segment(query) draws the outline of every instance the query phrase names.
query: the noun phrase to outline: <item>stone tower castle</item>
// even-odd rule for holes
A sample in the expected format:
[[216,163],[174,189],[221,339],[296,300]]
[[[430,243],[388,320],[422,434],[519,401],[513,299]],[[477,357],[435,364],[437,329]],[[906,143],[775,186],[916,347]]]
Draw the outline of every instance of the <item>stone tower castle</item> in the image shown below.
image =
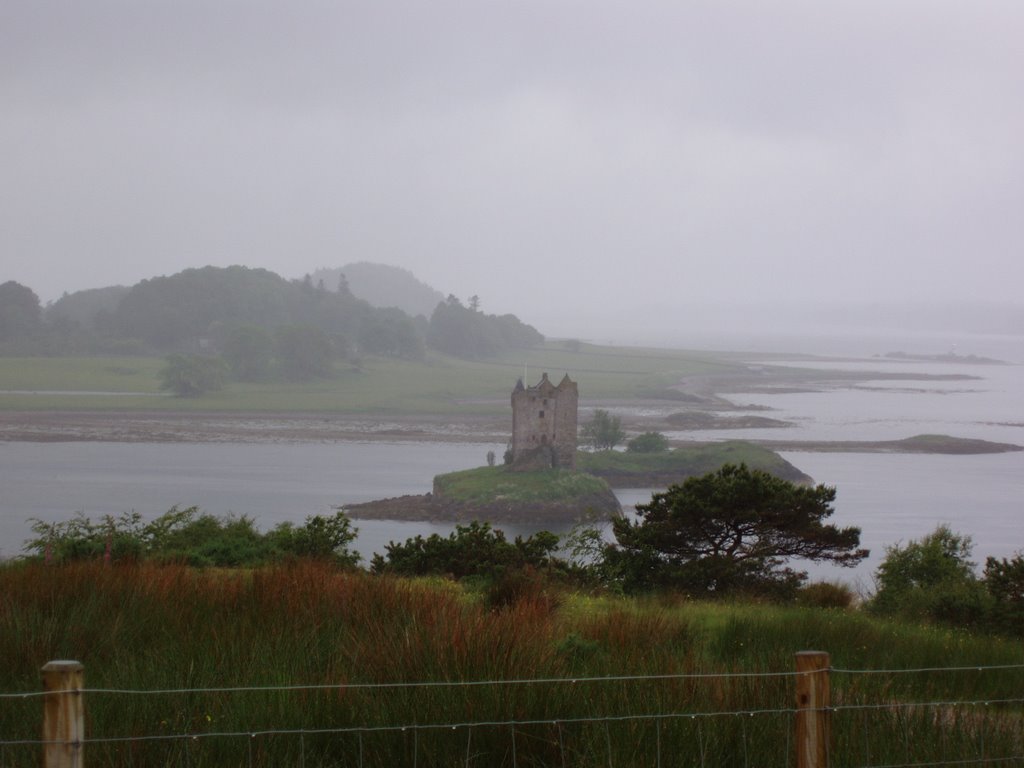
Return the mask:
[[543,373],[541,380],[535,387],[525,387],[522,380],[518,380],[511,396],[513,415],[512,444],[512,470],[525,470],[556,467],[574,469],[577,443],[577,421],[578,391],[577,384],[571,381],[567,373],[557,386],[552,384],[547,373]]

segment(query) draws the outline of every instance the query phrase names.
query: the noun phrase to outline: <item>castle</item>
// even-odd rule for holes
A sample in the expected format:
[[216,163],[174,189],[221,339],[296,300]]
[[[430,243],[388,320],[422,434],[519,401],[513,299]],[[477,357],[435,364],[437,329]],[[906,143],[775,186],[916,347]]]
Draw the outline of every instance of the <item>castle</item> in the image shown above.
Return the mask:
[[567,373],[557,386],[552,384],[547,373],[543,373],[541,380],[535,387],[525,387],[522,378],[518,380],[511,396],[513,416],[511,469],[516,470],[528,470],[553,467],[574,469],[577,443],[577,421],[578,391],[577,384],[571,380]]

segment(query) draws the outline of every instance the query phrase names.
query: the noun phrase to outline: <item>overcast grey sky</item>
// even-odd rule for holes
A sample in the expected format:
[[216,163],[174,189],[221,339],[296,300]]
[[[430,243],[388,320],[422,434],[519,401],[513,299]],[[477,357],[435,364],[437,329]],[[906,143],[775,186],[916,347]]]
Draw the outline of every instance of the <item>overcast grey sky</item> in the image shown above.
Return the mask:
[[444,292],[479,295],[487,312],[517,312],[545,330],[585,335],[587,322],[603,313],[633,314],[646,301],[653,321],[679,304],[816,299],[1021,299],[1024,224],[1024,4],[1018,0],[695,0],[466,0],[275,2],[252,0],[8,0],[0,4],[0,280],[18,279],[48,300],[68,291],[138,280],[195,266],[242,263],[297,277],[316,268],[365,259],[403,266]]

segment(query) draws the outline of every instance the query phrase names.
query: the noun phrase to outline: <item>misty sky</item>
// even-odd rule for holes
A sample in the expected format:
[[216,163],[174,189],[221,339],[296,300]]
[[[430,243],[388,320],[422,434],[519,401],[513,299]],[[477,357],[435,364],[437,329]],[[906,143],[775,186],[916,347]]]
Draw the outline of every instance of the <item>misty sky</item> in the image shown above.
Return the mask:
[[1024,267],[1024,4],[1017,0],[829,0],[461,0],[273,3],[256,0],[7,0],[0,4],[0,277],[29,284],[46,302],[67,291],[139,280],[193,266],[245,263],[295,278],[316,268],[367,259],[402,266],[445,293],[478,294],[486,312],[517,312],[545,331],[580,333],[597,316],[662,317],[680,305],[843,298],[1019,301]]

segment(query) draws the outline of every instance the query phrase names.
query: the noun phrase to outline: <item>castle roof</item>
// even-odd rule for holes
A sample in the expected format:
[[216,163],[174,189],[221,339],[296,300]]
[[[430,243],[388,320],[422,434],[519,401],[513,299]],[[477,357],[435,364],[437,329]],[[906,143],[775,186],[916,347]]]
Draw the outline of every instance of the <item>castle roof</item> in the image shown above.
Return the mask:
[[566,373],[561,381],[557,386],[552,383],[548,377],[548,373],[544,372],[538,384],[528,387],[524,387],[522,378],[518,379],[516,385],[513,390],[514,394],[522,391],[529,392],[535,395],[546,396],[554,392],[563,388],[574,387],[575,384]]

